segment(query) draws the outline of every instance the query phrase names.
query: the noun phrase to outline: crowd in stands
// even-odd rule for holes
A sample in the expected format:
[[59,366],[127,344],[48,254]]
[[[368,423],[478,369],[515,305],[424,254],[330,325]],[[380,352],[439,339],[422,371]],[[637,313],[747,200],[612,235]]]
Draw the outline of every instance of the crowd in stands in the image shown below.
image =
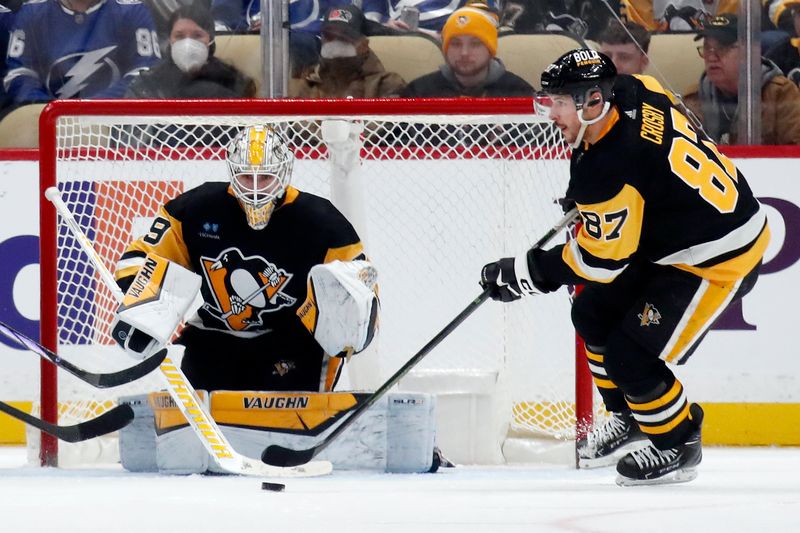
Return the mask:
[[[287,7],[291,66],[288,98],[500,97],[533,95],[537,88],[527,73],[509,71],[498,52],[498,40],[509,34],[554,33],[570,36],[608,55],[622,74],[641,74],[649,67],[648,48],[654,33],[695,32],[705,70],[694,88],[677,88],[710,135],[724,144],[737,142],[738,82],[742,62],[737,40],[739,0],[431,0],[290,0]],[[0,0],[0,43],[7,51],[0,94],[0,117],[25,104],[72,98],[241,98],[257,96],[257,81],[215,56],[215,36],[223,32],[257,33],[262,26],[261,2],[257,0]],[[762,143],[800,145],[800,0],[762,0],[761,48],[762,52]],[[386,69],[370,46],[370,36],[408,34],[425,36],[440,45],[443,59],[439,69],[410,80]]]

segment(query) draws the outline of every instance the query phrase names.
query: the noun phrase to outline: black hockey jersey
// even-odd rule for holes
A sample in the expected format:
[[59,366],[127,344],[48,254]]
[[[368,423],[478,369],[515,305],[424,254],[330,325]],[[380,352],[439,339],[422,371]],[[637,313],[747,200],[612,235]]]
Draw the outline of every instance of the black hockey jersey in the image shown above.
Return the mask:
[[614,103],[609,112],[610,120],[597,141],[574,150],[571,159],[571,175],[566,197],[575,201],[584,223],[576,239],[567,244],[535,255],[534,271],[547,282],[556,284],[575,283],[583,281],[610,282],[635,259],[671,266],[693,273],[703,278],[722,282],[741,279],[761,261],[769,239],[765,213],[753,195],[745,179],[732,162],[698,132],[675,106],[674,98],[653,77],[620,75],[614,85]]
[[244,338],[256,337],[270,331],[297,330],[300,320],[295,313],[306,297],[308,274],[312,266],[338,259],[344,261],[364,258],[362,245],[355,230],[345,217],[326,199],[289,187],[281,203],[272,214],[267,227],[258,231],[249,227],[242,209],[226,183],[212,182],[185,192],[162,207],[154,220],[148,233],[131,244],[117,263],[116,278],[124,289],[131,283],[147,254],[151,252],[177,263],[200,275],[203,279],[201,291],[204,303],[189,325],[206,330],[220,331]]

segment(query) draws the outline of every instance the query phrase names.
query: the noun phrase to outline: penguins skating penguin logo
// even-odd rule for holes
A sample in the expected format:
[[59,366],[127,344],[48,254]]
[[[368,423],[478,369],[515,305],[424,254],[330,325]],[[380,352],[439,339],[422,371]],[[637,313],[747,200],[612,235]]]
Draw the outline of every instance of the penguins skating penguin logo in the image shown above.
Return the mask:
[[239,249],[229,248],[220,253],[216,258],[202,257],[203,273],[214,298],[214,303],[206,302],[202,308],[212,317],[223,322],[232,331],[244,331],[257,328],[263,325],[262,314],[272,312],[294,304],[297,300],[282,291],[293,276],[260,256],[244,257]]

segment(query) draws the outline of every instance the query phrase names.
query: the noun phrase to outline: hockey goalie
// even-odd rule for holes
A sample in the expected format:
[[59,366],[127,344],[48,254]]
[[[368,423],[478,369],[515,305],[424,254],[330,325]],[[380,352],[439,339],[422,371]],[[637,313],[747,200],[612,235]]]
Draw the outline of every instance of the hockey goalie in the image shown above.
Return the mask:
[[[263,429],[301,435],[331,426],[327,417],[338,412],[334,400],[319,394],[333,392],[346,360],[370,346],[378,326],[377,270],[366,258],[360,238],[348,219],[327,200],[290,186],[294,158],[286,139],[270,126],[247,127],[234,138],[227,149],[228,182],[209,182],[176,197],[160,208],[147,233],[130,244],[118,262],[115,277],[126,294],[112,328],[115,340],[133,357],[144,358],[169,342],[199,291],[201,301],[174,342],[184,348],[181,368],[193,386],[210,394],[212,415],[216,416],[212,398],[221,390],[232,407],[230,425],[253,428],[237,439],[264,445]],[[182,444],[168,447],[177,450],[160,458],[160,471],[203,471],[205,457],[187,466],[185,448],[193,437],[168,425],[159,429],[159,447],[168,437]],[[308,419],[300,428],[286,427],[286,409],[298,411],[289,419]],[[279,398],[256,400],[251,391],[269,391]],[[302,392],[304,400],[289,400],[284,391]],[[158,409],[170,409],[168,400],[150,403]],[[311,404],[325,408],[306,412],[302,411]],[[175,468],[169,467],[171,459],[179,462]],[[323,415],[321,423],[310,421]]]

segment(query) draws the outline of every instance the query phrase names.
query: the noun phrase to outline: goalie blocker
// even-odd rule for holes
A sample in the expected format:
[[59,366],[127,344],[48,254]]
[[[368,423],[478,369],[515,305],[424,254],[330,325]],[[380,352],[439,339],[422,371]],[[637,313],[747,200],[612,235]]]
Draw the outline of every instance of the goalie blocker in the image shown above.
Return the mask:
[[[341,424],[368,394],[343,392],[329,393],[278,393],[235,391],[216,391],[211,394],[207,404],[213,417],[236,450],[245,455],[258,456],[265,447],[274,444],[292,447],[308,447],[319,441]],[[319,456],[332,462],[337,470],[373,470],[411,473],[429,471],[432,466],[435,441],[435,397],[427,393],[390,393],[375,404]],[[185,419],[166,392],[120,398],[120,403],[131,405],[136,413],[135,422],[120,432],[120,455],[123,467],[130,471],[171,474],[214,473],[221,472],[193,434]]]
[[112,337],[124,349],[127,354],[136,359],[145,359],[167,344],[181,322],[200,289],[201,280],[199,276],[177,264],[151,253],[147,255],[142,266],[127,291],[112,324]]

